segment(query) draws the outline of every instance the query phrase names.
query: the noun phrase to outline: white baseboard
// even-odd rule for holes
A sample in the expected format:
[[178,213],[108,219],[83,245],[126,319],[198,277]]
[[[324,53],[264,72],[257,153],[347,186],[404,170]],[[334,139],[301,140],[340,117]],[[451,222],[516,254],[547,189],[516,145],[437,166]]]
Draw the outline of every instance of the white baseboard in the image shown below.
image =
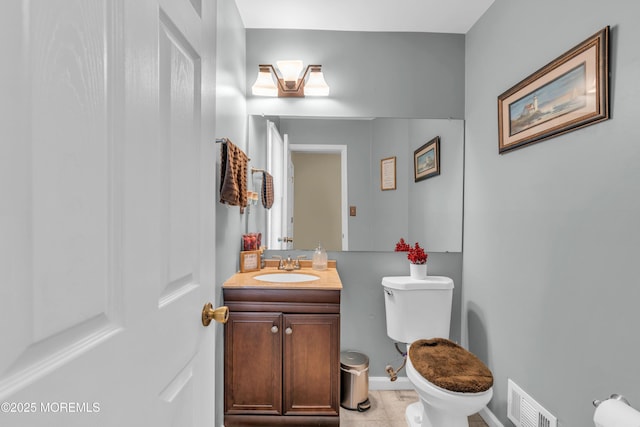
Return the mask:
[[407,377],[398,377],[396,381],[390,381],[389,377],[386,376],[382,377],[369,377],[369,390],[412,390],[413,388],[410,382]]
[[487,424],[490,427],[504,427],[504,426],[498,419],[490,410],[489,408],[485,406],[479,413],[480,415]]
[[[385,377],[369,377],[369,390],[411,390],[414,388],[407,377],[400,377],[395,381],[390,381],[389,377],[383,376]],[[491,412],[489,408],[485,406],[479,413],[479,414],[489,427],[504,427],[504,426],[495,415]]]

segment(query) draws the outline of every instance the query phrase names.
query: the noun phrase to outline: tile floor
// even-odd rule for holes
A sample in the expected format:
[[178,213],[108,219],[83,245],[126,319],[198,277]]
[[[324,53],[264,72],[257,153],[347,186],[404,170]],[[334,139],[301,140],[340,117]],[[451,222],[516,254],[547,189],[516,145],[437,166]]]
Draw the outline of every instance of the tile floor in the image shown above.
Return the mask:
[[[406,427],[405,414],[405,408],[410,404],[418,400],[416,392],[412,390],[397,390],[381,391],[373,390],[369,392],[369,399],[371,403],[371,408],[365,412],[353,411],[340,407],[340,423],[341,427]],[[488,427],[479,415],[474,415],[469,418],[469,427]]]

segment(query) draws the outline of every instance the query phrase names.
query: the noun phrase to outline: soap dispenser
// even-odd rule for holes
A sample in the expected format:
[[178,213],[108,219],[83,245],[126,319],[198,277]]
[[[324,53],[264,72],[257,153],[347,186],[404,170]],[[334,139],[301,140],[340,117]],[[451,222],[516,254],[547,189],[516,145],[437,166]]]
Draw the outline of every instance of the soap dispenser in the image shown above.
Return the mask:
[[327,267],[327,254],[324,248],[319,244],[314,253],[312,261],[312,269],[317,270],[325,270]]

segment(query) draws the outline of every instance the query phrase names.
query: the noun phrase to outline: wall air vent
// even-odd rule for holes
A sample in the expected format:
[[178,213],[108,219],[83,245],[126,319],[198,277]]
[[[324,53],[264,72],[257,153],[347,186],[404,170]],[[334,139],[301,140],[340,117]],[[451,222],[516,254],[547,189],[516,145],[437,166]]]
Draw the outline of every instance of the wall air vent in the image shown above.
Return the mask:
[[507,409],[508,417],[517,427],[557,427],[557,419],[526,393],[510,379],[508,379],[508,405]]

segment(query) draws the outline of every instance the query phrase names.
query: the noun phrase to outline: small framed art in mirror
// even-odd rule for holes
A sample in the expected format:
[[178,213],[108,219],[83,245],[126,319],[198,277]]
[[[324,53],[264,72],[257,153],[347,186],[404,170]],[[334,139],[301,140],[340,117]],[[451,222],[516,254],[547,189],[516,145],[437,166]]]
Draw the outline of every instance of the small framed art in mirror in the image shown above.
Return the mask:
[[413,152],[414,153],[414,183],[440,174],[440,139],[438,135]]

